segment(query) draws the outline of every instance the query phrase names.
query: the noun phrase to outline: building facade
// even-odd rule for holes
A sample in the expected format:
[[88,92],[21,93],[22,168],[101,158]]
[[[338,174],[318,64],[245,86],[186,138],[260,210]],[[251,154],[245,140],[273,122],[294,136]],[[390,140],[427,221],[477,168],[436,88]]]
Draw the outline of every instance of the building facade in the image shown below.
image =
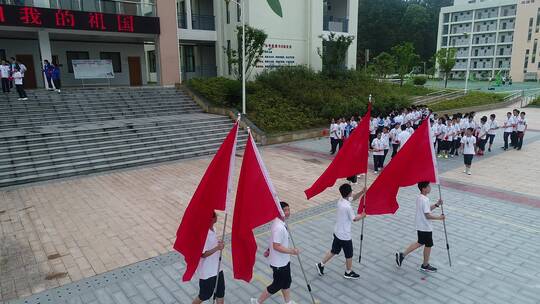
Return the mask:
[[528,0],[455,0],[453,6],[442,8],[440,12],[437,49],[446,48],[455,48],[457,52],[457,62],[449,77],[455,79],[465,79],[467,70],[467,63],[471,79],[485,80],[492,79],[498,75],[512,77],[513,81],[537,80],[540,74],[538,69],[540,65],[535,61],[539,50],[537,44],[540,27],[540,1]]

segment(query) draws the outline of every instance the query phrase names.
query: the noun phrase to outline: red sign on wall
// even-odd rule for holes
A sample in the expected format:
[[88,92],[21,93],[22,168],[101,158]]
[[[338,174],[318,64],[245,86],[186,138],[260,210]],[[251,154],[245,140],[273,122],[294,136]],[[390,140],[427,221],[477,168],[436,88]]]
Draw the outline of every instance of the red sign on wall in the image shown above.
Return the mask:
[[11,26],[37,27],[46,28],[85,30],[94,31],[159,34],[160,33],[159,18],[155,17],[149,17],[91,12],[87,12],[33,7],[5,5],[0,5],[0,25]]

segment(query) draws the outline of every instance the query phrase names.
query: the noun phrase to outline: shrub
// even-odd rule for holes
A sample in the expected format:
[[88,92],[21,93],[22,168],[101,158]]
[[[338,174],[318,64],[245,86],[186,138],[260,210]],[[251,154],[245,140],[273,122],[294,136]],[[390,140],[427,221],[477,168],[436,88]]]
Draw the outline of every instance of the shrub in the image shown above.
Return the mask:
[[427,78],[423,76],[415,76],[413,79],[413,84],[418,86],[422,86],[427,83]]
[[503,102],[505,96],[502,94],[487,93],[479,92],[471,92],[465,96],[456,99],[444,101],[433,104],[428,107],[434,111],[440,111],[447,110],[464,108],[482,105],[490,104],[494,104]]

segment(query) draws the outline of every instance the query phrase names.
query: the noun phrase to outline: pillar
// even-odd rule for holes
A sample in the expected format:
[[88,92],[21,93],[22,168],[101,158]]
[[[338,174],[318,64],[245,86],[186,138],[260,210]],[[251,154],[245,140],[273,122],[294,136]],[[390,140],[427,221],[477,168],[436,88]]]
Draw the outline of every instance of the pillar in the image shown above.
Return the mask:
[[[49,36],[49,32],[43,30],[39,30],[41,31],[38,31],[38,39],[41,59],[40,62],[40,66],[35,68],[37,69],[38,67],[40,70],[43,65],[44,60],[47,60],[52,63],[52,54],[50,41]],[[43,78],[45,88],[48,89],[48,84],[45,76],[44,73],[41,73]]]
[[180,68],[179,47],[177,11],[176,1],[156,1],[158,17],[160,18],[160,34],[156,41],[156,47],[158,63],[158,75],[160,84],[164,86],[172,86],[180,82]]

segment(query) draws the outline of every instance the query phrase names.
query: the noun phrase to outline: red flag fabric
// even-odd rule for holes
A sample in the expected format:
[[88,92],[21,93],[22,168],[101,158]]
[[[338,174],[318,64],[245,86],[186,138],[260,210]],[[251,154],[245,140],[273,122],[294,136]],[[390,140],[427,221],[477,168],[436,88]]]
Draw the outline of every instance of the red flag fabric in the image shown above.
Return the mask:
[[371,103],[368,103],[368,109],[357,128],[353,131],[351,136],[345,142],[343,146],[339,151],[328,167],[309,189],[304,191],[308,200],[324,191],[326,188],[331,187],[336,183],[337,179],[350,177],[362,173],[366,173],[368,164],[369,136],[370,132],[369,127],[371,119]]
[[191,280],[198,266],[204,247],[208,231],[211,226],[214,210],[226,210],[230,196],[232,176],[235,168],[235,158],[238,129],[238,123],[236,123],[227,136],[208,167],[189,204],[186,209],[179,227],[177,231],[177,237],[174,245],[174,249],[180,252],[184,257],[186,264],[186,270],[182,278],[183,282]]
[[[429,117],[427,117],[390,162],[370,187],[365,195],[366,203],[366,214],[370,215],[391,214],[395,213],[399,207],[396,198],[400,187],[410,186],[422,181],[434,182],[438,183],[437,171],[433,145],[431,139]],[[363,207],[360,203],[358,213],[361,213]]]
[[278,197],[270,180],[267,171],[261,158],[258,150],[250,134],[245,151],[240,174],[237,191],[232,228],[232,235],[231,244],[234,278],[250,282],[252,278],[257,248],[256,240],[253,234],[253,229],[269,222],[279,216],[283,216],[283,212],[280,206]]

